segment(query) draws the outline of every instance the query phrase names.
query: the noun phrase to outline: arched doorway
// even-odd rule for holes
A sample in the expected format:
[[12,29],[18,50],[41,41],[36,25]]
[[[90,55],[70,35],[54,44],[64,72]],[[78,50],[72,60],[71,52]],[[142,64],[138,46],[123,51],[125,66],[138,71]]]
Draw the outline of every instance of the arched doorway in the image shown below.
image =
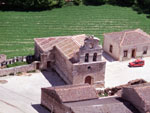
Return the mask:
[[92,84],[92,77],[91,76],[87,76],[85,79],[85,83]]

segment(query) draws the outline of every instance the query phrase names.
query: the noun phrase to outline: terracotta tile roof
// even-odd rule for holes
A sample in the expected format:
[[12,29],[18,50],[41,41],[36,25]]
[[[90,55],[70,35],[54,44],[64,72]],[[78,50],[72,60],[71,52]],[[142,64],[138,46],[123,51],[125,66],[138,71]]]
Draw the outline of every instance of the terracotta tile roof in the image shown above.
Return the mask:
[[75,102],[65,103],[66,106],[71,107],[72,110],[76,113],[138,113],[140,112],[136,110],[135,107],[126,101],[120,98],[112,97],[108,97],[110,98],[98,99],[88,100]]
[[85,100],[94,99],[98,98],[98,95],[94,87],[90,85],[86,84],[84,85],[70,85],[60,86],[45,88],[43,88],[48,90],[48,92],[54,92],[55,90],[55,94],[58,95],[58,96],[63,103],[68,102],[78,101]]
[[53,49],[54,45],[55,46],[63,52],[65,56],[69,59],[71,59],[76,52],[78,52],[80,47],[84,44],[84,40],[86,37],[86,35],[84,34],[81,35],[69,36],[50,37],[48,38],[35,38],[34,40],[39,46],[43,52],[46,52],[52,49]]
[[142,84],[129,86],[123,88],[122,98],[126,99],[128,101],[134,105],[137,109],[143,113],[150,112],[150,95],[149,97],[150,91],[150,83],[146,83]]
[[135,29],[137,30],[130,30],[119,32],[108,33],[104,34],[104,37],[110,38],[119,45],[122,46],[128,46],[133,45],[146,43],[150,43],[150,35],[149,35],[140,29]]

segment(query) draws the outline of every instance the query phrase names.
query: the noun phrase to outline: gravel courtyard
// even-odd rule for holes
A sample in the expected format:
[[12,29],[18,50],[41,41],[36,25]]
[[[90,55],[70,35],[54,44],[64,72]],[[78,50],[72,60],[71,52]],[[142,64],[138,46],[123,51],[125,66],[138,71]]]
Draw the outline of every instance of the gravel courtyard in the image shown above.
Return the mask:
[[125,84],[130,81],[132,80],[139,79],[143,79],[149,82],[150,82],[150,57],[146,57],[148,58],[143,58],[145,61],[145,65],[142,67],[128,67],[128,63],[135,60],[136,59],[132,59],[128,61],[118,62],[120,61],[109,62],[108,61],[106,65],[105,82],[105,87],[112,87],[120,85]]
[[[43,71],[45,72],[38,72],[31,74],[33,75],[19,76],[12,76],[0,77],[0,113],[49,113],[46,109],[41,106],[40,107],[41,92],[41,88],[44,87],[56,86],[65,84],[63,80],[54,72],[50,71],[49,72]],[[105,87],[112,87],[127,83],[128,81],[136,79],[142,78],[145,80],[150,82],[150,58],[144,58],[145,62],[145,63],[144,67],[128,68],[128,63],[134,60],[120,62],[116,61],[113,62],[107,61],[106,67],[105,82]]]
[[[42,72],[34,73],[30,76],[13,76],[1,77],[0,80],[0,113],[49,113],[44,107],[40,106],[41,94],[41,88],[43,87],[47,87],[60,85],[64,85],[65,84],[63,80],[54,72],[50,72],[52,71],[48,72]],[[1,82],[4,81],[6,82]]]

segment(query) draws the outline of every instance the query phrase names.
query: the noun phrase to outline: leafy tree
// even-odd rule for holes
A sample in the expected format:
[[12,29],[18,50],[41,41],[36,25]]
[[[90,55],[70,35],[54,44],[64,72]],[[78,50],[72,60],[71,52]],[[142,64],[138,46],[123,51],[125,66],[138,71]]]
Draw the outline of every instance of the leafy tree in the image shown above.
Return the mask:
[[72,2],[76,5],[78,5],[82,4],[82,0],[75,0]]
[[139,6],[139,7],[143,12],[148,13],[150,14],[150,0],[137,0],[137,4],[135,5]]
[[35,10],[46,9],[50,9],[56,7],[62,7],[64,4],[64,0],[4,0],[6,1],[2,0],[5,2],[5,7],[8,8],[14,9],[17,10],[15,9],[24,10]]
[[83,0],[83,3],[86,5],[100,5],[105,4],[105,0]]
[[131,6],[135,4],[135,0],[107,0],[107,2],[114,5],[127,6]]

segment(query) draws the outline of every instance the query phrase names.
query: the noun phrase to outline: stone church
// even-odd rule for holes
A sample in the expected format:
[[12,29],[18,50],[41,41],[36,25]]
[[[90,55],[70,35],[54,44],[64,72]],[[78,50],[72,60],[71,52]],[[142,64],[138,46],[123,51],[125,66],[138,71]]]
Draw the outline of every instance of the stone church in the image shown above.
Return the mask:
[[104,87],[104,83],[105,67],[106,62],[102,60],[102,53],[103,51],[101,45],[99,45],[99,39],[93,36],[88,36],[84,34],[83,35],[67,36],[52,37],[46,38],[36,38],[34,39],[35,43],[35,58],[39,60],[39,64],[38,62],[36,67],[42,70],[51,68],[55,70],[67,84],[81,84],[88,83],[93,85],[97,87]]

